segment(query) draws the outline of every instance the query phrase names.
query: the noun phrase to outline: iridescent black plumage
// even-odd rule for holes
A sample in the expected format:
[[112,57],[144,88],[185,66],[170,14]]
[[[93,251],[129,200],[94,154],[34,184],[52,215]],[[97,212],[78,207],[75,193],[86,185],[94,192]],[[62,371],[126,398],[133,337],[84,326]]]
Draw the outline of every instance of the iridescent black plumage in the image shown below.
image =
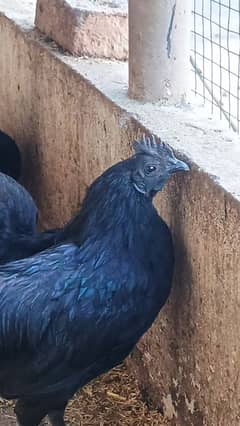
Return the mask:
[[28,191],[11,177],[0,172],[0,264],[30,256],[47,248],[54,244],[59,232],[58,230],[54,230],[46,232],[37,232],[37,224],[38,210],[34,201]]
[[47,248],[54,244],[58,234],[58,230],[49,232],[37,233],[37,219],[38,211],[36,205],[31,196],[23,186],[15,181],[19,179],[21,170],[21,158],[19,149],[13,139],[0,130],[0,264],[30,256]]
[[[10,263],[0,268],[0,394],[7,398],[19,398],[16,408],[18,420],[23,426],[36,426],[48,412],[54,426],[63,424],[62,414],[68,399],[72,397],[76,390],[98,375],[108,370],[122,361],[149,327],[166,301],[171,288],[174,258],[171,234],[167,226],[159,216],[152,203],[152,196],[169,176],[171,167],[172,173],[178,169],[187,170],[187,165],[165,152],[169,158],[162,158],[161,153],[154,159],[152,153],[138,153],[134,156],[111,167],[90,186],[80,212],[63,230],[61,244],[30,258]],[[57,417],[50,416],[52,412],[59,413]],[[155,173],[155,179],[148,175]]]
[[12,138],[2,131],[0,129],[0,170],[1,172],[10,176],[17,180],[19,179],[21,171],[21,157],[20,152],[18,147]]

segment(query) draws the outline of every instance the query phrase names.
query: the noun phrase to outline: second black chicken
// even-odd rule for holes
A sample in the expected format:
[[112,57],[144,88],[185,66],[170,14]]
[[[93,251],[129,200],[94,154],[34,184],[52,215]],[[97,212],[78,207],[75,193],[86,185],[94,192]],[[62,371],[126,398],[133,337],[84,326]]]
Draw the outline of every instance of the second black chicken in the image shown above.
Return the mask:
[[0,130],[0,264],[30,256],[43,250],[54,244],[59,234],[60,230],[57,229],[44,232],[37,232],[38,209],[33,199],[27,190],[20,184],[15,181],[19,179],[21,170],[21,157],[19,149],[16,143],[5,133]]
[[14,140],[11,137],[1,130],[0,131],[0,171],[5,174],[10,176],[17,180],[19,179],[21,172],[21,155],[18,147]]
[[0,172],[0,264],[30,256],[43,250],[54,244],[60,232],[58,229],[42,232],[37,232],[38,210],[34,201],[28,191],[11,177]]

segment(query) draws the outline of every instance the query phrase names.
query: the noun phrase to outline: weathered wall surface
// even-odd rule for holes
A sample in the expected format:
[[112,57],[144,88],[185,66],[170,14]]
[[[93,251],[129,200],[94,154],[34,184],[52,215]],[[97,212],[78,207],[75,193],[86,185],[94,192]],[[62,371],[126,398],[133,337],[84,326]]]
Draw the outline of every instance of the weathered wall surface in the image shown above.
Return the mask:
[[207,178],[199,173],[194,173],[179,187],[173,183],[170,187],[171,199],[161,198],[160,207],[168,217],[175,237],[176,259],[175,283],[170,302],[163,311],[150,331],[142,340],[137,351],[131,357],[130,364],[139,379],[140,386],[155,404],[167,412],[174,425],[193,426],[226,426],[231,424],[235,426],[240,425],[240,398],[239,359],[240,352],[239,337],[240,303],[240,280],[239,249],[240,233],[239,229],[240,217],[240,210],[238,205],[211,184]]
[[1,62],[0,67],[0,127],[12,135],[19,144],[24,155],[24,180],[36,199],[42,214],[43,223],[47,223],[51,226],[64,223],[76,209],[85,192],[86,186],[105,168],[109,166],[121,156],[127,156],[130,150],[126,141],[132,138],[129,134],[130,130],[119,131],[119,119],[121,112],[107,101],[82,78],[34,42],[35,35],[25,36],[8,20],[1,18],[0,23],[0,33],[4,35],[4,41],[0,47]]
[[111,1],[106,2],[101,6],[102,2],[90,1],[56,0],[38,0],[37,3],[35,24],[40,30],[58,43],[59,45],[75,55],[97,57],[126,60],[128,55],[128,34],[127,1],[123,2],[122,7],[117,7],[117,4]]
[[[240,426],[240,381],[239,377],[240,349],[239,329],[240,319],[240,206],[238,201],[218,187],[210,177],[193,166],[191,174],[175,177],[158,197],[157,204],[163,216],[170,225],[174,235],[176,250],[176,266],[174,288],[170,301],[150,331],[144,338],[129,361],[136,373],[145,396],[165,411],[175,425]],[[24,33],[9,20],[0,16],[0,31],[1,35],[0,52],[0,126],[19,142],[24,156],[24,181],[35,197],[41,211],[43,223],[54,226],[64,223],[78,207],[88,184],[109,165],[130,153],[129,141],[136,135],[140,125],[135,119],[128,119],[123,127],[121,109],[110,101],[88,81],[51,53],[51,51],[39,43],[37,33]]]

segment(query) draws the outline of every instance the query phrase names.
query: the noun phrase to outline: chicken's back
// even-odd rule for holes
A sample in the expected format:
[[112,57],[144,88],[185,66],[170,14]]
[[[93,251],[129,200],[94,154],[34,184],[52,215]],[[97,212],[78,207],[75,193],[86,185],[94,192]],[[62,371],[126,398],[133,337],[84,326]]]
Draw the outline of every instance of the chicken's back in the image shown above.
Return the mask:
[[21,171],[21,157],[20,152],[18,147],[12,138],[2,131],[0,129],[0,172],[4,173],[12,177],[17,180],[19,179]]

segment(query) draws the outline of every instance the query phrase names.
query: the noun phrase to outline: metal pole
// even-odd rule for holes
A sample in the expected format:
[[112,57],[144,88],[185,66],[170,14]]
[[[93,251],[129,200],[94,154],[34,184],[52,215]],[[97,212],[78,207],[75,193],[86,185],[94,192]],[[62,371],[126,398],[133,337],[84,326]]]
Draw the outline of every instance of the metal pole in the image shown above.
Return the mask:
[[187,93],[189,89],[190,71],[190,41],[191,19],[191,0],[129,0],[129,97],[149,101],[160,101],[167,105],[185,103],[187,99]]

